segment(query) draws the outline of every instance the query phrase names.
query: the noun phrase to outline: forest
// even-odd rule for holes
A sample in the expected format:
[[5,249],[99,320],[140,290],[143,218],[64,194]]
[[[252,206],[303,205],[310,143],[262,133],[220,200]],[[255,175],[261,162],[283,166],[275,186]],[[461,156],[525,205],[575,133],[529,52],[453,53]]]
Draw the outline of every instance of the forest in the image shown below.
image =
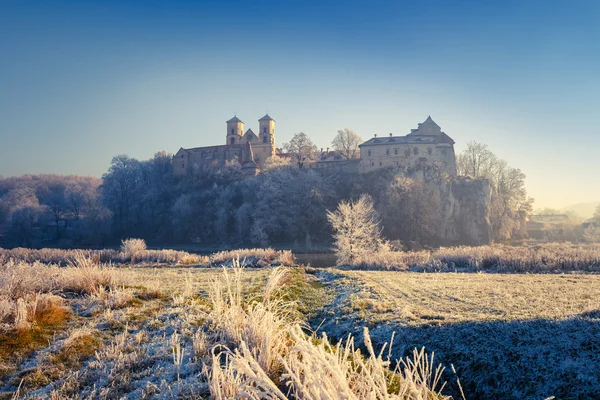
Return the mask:
[[[220,167],[205,167],[186,178],[175,178],[172,173],[172,154],[158,151],[150,160],[139,160],[123,155],[115,156],[102,178],[52,175],[28,175],[0,179],[0,238],[4,246],[47,247],[105,246],[118,245],[123,238],[134,237],[145,239],[150,245],[191,244],[216,248],[233,248],[243,246],[284,246],[309,250],[330,246],[333,233],[327,219],[327,212],[335,209],[341,201],[357,199],[364,193],[371,196],[386,239],[400,247],[413,243],[425,246],[462,243],[441,243],[438,227],[442,212],[439,199],[432,195],[431,184],[419,178],[418,171],[388,169],[367,174],[318,171],[273,159],[261,173],[252,177],[243,176],[239,163],[232,162]],[[524,222],[527,214],[531,212],[533,200],[527,196],[524,174],[498,158],[482,144],[469,143],[467,149],[457,157],[459,174],[484,180],[490,184],[489,221],[493,241],[524,237]],[[442,182],[457,179],[438,172],[430,165],[426,175]]]

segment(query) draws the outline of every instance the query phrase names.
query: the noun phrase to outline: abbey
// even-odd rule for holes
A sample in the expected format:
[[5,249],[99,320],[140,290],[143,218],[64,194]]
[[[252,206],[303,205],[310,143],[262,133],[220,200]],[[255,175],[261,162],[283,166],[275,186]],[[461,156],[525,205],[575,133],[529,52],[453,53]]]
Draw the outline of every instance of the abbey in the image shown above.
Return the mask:
[[388,137],[375,137],[360,145],[360,172],[367,172],[382,168],[401,167],[413,169],[429,166],[435,166],[453,176],[457,174],[453,139],[443,132],[440,127],[429,116],[423,123],[419,123],[417,129],[411,129],[410,133],[405,136],[395,136],[390,133]]
[[226,136],[224,145],[190,148],[180,148],[173,158],[173,172],[175,176],[194,175],[204,167],[211,166],[220,167],[229,162],[239,162],[245,175],[255,175],[263,168],[265,160],[278,152],[275,146],[275,121],[267,114],[259,120],[259,134],[254,133],[251,128],[244,132],[244,122],[235,116],[226,122],[227,126]]
[[[347,160],[340,152],[332,151],[321,152],[314,162],[307,163],[307,168],[315,168],[323,172],[368,172],[383,168],[401,168],[408,170],[435,168],[452,176],[456,176],[456,164],[453,139],[443,132],[440,127],[429,116],[423,123],[419,123],[417,129],[412,129],[410,133],[404,136],[395,136],[390,133],[388,137],[374,137],[360,145],[360,158]],[[259,124],[258,135],[250,129],[244,131],[244,123],[236,116],[227,121],[225,144],[216,146],[189,148],[180,148],[173,158],[173,172],[175,176],[186,176],[195,175],[207,167],[221,167],[229,163],[239,163],[244,174],[250,176],[258,174],[263,168],[266,159],[274,155],[289,157],[289,154],[283,154],[275,145],[275,121],[268,114],[258,120]]]

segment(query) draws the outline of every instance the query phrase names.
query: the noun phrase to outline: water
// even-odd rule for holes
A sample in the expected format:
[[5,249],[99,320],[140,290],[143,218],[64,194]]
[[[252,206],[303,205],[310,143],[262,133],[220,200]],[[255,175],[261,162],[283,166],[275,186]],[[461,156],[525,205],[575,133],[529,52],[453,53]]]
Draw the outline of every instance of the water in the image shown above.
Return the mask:
[[298,264],[303,264],[307,265],[309,264],[313,267],[322,268],[331,267],[336,265],[336,258],[335,254],[327,253],[295,253],[296,260]]

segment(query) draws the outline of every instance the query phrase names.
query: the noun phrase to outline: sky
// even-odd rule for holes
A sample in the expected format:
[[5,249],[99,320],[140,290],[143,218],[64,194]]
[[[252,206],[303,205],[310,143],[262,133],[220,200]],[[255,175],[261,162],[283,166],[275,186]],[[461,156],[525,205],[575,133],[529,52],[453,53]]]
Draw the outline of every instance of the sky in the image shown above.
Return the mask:
[[0,175],[11,176],[33,173],[52,173],[102,176],[114,155],[123,154],[147,160],[160,150],[175,153],[179,148],[225,144],[226,121],[235,114],[256,132],[259,118],[267,112],[276,120],[276,139],[278,147],[298,132],[306,132],[320,148],[329,146],[338,129],[350,128],[366,140],[376,134],[404,135],[430,115],[456,142],[457,153],[471,140],[487,144],[495,154],[526,174],[528,194],[536,200],[535,207],[563,207],[575,203],[600,201],[600,115],[600,2],[596,1],[342,1],[118,1],[0,1]]

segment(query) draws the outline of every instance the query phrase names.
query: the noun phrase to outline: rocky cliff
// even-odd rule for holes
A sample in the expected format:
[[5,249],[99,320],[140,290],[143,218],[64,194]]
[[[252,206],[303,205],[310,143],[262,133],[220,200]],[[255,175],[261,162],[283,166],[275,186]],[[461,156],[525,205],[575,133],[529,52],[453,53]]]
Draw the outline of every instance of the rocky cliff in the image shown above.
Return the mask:
[[443,243],[449,245],[453,244],[468,245],[482,245],[490,243],[492,239],[492,233],[490,219],[491,187],[487,179],[464,177],[447,177],[443,178],[436,174],[420,171],[415,174],[414,178],[424,181],[432,191],[434,196],[440,205],[441,219],[438,236]]

